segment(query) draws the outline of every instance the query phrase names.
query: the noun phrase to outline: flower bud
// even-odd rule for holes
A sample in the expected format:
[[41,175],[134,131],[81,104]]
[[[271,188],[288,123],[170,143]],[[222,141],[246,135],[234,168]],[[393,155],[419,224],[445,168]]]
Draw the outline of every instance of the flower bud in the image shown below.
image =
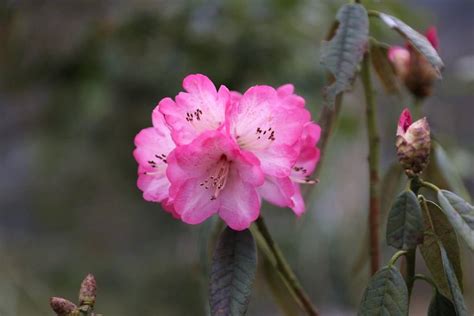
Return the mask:
[[76,310],[77,312],[77,306],[73,303],[63,298],[57,297],[51,297],[50,300],[50,305],[54,312],[59,316],[67,316],[73,314]]
[[[438,77],[438,74],[436,70],[422,54],[409,43],[407,43],[406,48],[395,46],[391,47],[388,51],[388,58],[392,63],[398,76],[410,92],[416,97],[420,99],[424,98],[432,94],[432,89],[434,82]],[[439,43],[435,27],[430,27],[426,33],[426,37],[433,47],[437,50]]]
[[399,120],[396,137],[396,146],[398,159],[408,176],[413,177],[420,174],[426,167],[429,161],[430,150],[431,148],[430,129],[426,118],[423,118],[413,123],[409,110],[405,109],[402,113]]
[[79,303],[82,307],[82,305],[94,306],[96,298],[96,287],[97,289],[95,277],[92,274],[88,274],[82,282],[81,285],[79,293]]

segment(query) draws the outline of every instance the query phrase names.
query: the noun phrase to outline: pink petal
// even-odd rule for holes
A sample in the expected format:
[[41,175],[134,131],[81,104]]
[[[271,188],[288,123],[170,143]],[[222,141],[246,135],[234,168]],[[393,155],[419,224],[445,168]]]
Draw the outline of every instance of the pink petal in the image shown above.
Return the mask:
[[226,223],[229,227],[235,230],[243,230],[248,228],[251,224],[254,221],[258,218],[260,211],[260,199],[254,186],[243,181],[237,173],[232,173],[220,198],[221,203],[222,203],[219,211],[219,215]]
[[294,86],[291,84],[286,84],[277,88],[277,92],[280,97],[285,97],[290,95],[294,93]]
[[428,40],[437,51],[439,48],[439,41],[437,33],[437,30],[435,26],[431,26],[426,32],[425,34]]
[[[167,162],[167,156],[173,149],[175,145],[171,139],[169,131],[165,125],[157,125],[157,127],[146,128],[139,132],[135,138],[135,144],[136,148],[133,153],[134,156],[139,165],[137,185],[139,189],[143,192],[144,199],[148,201],[160,202],[167,198],[170,184],[166,176]],[[155,115],[154,121],[159,122],[160,113]]]
[[301,193],[300,186],[299,184],[294,184],[295,192],[291,199],[293,203],[292,209],[294,213],[298,216],[301,216],[305,211],[305,203]]
[[217,212],[220,205],[220,201],[210,199],[208,194],[202,194],[202,188],[200,185],[203,179],[193,178],[186,181],[180,188],[179,192],[174,199],[173,202],[176,213],[180,215],[182,221],[189,224],[199,224]]
[[[170,151],[174,149],[175,145],[169,134],[169,130],[163,129],[151,128],[144,129],[137,134],[134,141],[136,148],[133,153],[134,156],[137,162],[149,171],[157,169],[166,168],[166,157]],[[156,169],[152,167],[156,165]]]
[[403,136],[406,132],[412,123],[412,119],[411,114],[408,108],[405,108],[402,112],[400,116],[398,124],[396,136]]
[[406,48],[401,47],[397,46],[393,46],[389,48],[388,53],[388,57],[394,66],[395,69],[398,75],[403,77],[404,76],[409,72],[410,62],[410,51]]
[[267,176],[263,185],[260,187],[258,189],[259,194],[266,200],[271,203],[280,207],[290,207],[294,205],[291,199],[295,192],[293,183],[289,177],[279,178]]
[[172,135],[177,144],[188,144],[202,132],[221,128],[224,124],[226,107],[230,101],[230,95],[228,89],[222,85],[218,92],[211,80],[206,76],[198,74],[187,76],[183,82],[183,86],[187,92],[182,92],[177,95],[175,103],[166,98],[160,102],[160,110],[165,116],[166,121],[172,129]]
[[170,184],[164,172],[151,175],[145,173],[146,169],[141,166],[139,166],[137,185],[139,189],[143,192],[143,198],[148,201],[153,202],[160,202],[168,198],[168,192]]

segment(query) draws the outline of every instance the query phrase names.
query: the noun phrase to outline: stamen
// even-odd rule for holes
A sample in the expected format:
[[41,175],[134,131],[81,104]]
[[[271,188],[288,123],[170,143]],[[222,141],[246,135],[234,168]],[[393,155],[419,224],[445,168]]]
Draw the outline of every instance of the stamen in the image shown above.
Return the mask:
[[243,148],[247,148],[260,149],[268,147],[272,142],[276,140],[275,134],[275,130],[271,127],[264,130],[260,127],[256,127],[255,133],[245,133],[242,135],[236,135],[236,139],[239,145]]
[[319,179],[311,179],[309,176],[302,178],[290,176],[290,178],[293,182],[297,183],[306,184],[315,184],[319,183]]
[[222,155],[218,162],[212,170],[212,175],[199,184],[207,190],[211,189],[213,191],[211,195],[210,200],[216,200],[220,193],[225,187],[228,178],[230,167],[231,162],[226,159],[228,158],[224,155]]

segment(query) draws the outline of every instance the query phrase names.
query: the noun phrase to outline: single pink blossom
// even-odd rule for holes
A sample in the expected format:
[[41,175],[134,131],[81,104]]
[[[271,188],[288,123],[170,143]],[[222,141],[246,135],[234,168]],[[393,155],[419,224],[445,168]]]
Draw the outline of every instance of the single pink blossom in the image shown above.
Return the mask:
[[259,217],[261,197],[279,206],[292,208],[297,215],[304,213],[304,202],[301,196],[299,183],[313,183],[309,176],[313,171],[319,158],[319,150],[316,146],[320,132],[319,126],[310,122],[310,113],[304,108],[305,100],[294,93],[294,85],[288,84],[275,89],[268,86],[256,86],[249,89],[242,95],[223,86],[217,91],[213,83],[204,75],[188,75],[182,84],[186,91],[178,94],[174,101],[170,98],[163,98],[153,112],[153,127],[142,130],[136,137],[134,155],[139,165],[138,187],[143,191],[144,198],[149,201],[161,202],[164,209],[188,224],[198,224],[216,213],[232,228],[239,231],[246,228]]
[[267,86],[254,86],[247,90],[241,98],[228,110],[227,129],[229,133],[235,140],[243,151],[252,152],[260,161],[262,170],[267,175],[279,177],[284,177],[289,175],[299,153],[295,145],[301,135],[304,124],[310,120],[310,113],[301,106],[301,100],[289,95],[281,95],[274,88]]
[[182,221],[191,224],[196,224],[200,223],[214,214],[218,214],[233,230],[242,230],[248,228],[252,222],[258,218],[260,210],[260,200],[256,188],[263,184],[264,179],[259,160],[250,153],[241,151],[233,139],[221,131],[208,131],[203,133],[189,144],[179,146],[169,155],[167,175],[171,183],[170,194],[172,198],[175,211],[179,214]]
[[171,98],[164,98],[160,103],[160,111],[164,114],[166,121],[171,128],[173,140],[179,145],[189,143],[204,131],[217,130],[224,126],[226,109],[230,100],[230,95],[229,91],[225,86],[221,86],[218,91],[209,78],[201,74],[193,74],[186,77],[183,81],[183,88],[188,92],[180,92],[176,97],[174,102]]
[[156,106],[152,114],[153,127],[146,128],[139,132],[135,138],[135,144],[136,148],[133,153],[138,165],[138,175],[137,186],[143,193],[143,198],[148,201],[155,202],[163,202],[164,209],[171,213],[176,217],[176,213],[173,210],[172,204],[168,203],[170,183],[166,175],[166,170],[168,165],[167,160],[168,154],[176,147],[171,137],[171,132],[166,123],[163,116],[159,111],[160,106]]

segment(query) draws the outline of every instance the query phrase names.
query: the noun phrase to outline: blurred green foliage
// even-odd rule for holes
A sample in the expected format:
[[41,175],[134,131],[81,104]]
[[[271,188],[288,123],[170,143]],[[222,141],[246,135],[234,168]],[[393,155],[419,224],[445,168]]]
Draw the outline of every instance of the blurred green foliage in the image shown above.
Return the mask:
[[[140,129],[151,125],[151,111],[162,97],[177,95],[184,75],[197,72],[206,74],[216,83],[239,91],[256,84],[278,85],[293,82],[317,120],[325,74],[319,64],[320,43],[342,1],[287,0],[101,1],[57,1],[53,0],[21,1],[5,0],[0,3],[0,168],[2,176],[0,180],[0,315],[49,315],[48,298],[54,294],[75,298],[77,286],[87,272],[94,272],[98,281],[98,310],[107,315],[206,315],[206,277],[200,264],[197,241],[203,228],[188,226],[174,220],[157,205],[145,202],[136,187],[136,165],[132,156],[134,136]],[[289,211],[266,206],[271,229],[311,294],[327,315],[351,314],[360,297],[366,274],[352,275],[352,263],[357,255],[353,249],[364,246],[360,231],[365,229],[365,168],[365,138],[360,93],[357,88],[346,96],[338,131],[331,144],[321,181],[310,200],[307,214],[297,221]],[[451,136],[453,148],[472,137],[470,122],[460,113],[447,120],[445,105],[460,104],[451,111],[461,113],[473,96],[453,72],[447,72],[445,85],[456,89],[440,89],[425,110],[432,115],[435,132]],[[407,99],[385,98],[379,93],[380,117],[384,143],[384,168],[393,158],[394,119]],[[425,27],[430,19],[418,19],[420,11],[394,1],[375,1],[367,1],[370,7],[395,14],[419,27]],[[248,315],[272,315],[278,312],[264,281],[258,279]],[[466,159],[472,161],[472,142],[454,153],[472,192],[474,172]],[[401,43],[400,39],[378,23],[374,23],[373,34],[382,40]],[[449,56],[448,66],[463,54],[442,42],[443,52]],[[456,45],[465,45],[459,37]],[[456,5],[452,4],[451,12],[456,12]]]

